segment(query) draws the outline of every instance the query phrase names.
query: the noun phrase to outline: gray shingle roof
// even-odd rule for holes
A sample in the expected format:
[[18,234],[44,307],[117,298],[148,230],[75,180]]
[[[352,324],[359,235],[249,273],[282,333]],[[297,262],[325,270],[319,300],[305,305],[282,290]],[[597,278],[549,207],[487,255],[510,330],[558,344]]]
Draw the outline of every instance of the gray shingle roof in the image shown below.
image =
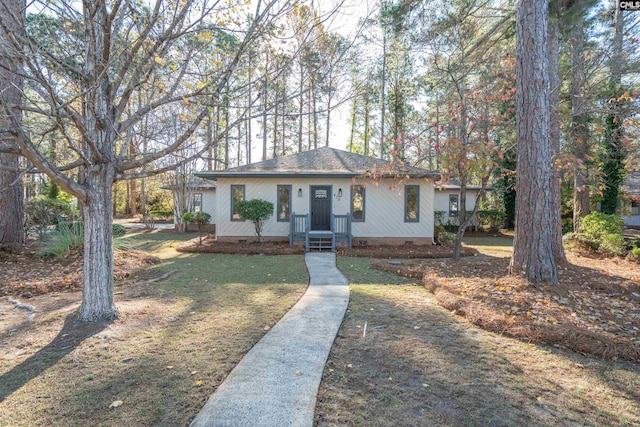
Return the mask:
[[351,177],[358,176],[401,177],[408,176],[412,178],[421,178],[425,177],[436,178],[440,177],[439,173],[397,162],[393,164],[387,161],[328,147],[324,147],[316,149],[259,162],[219,171],[203,171],[196,174],[196,176],[208,179],[214,179],[224,177],[246,177],[257,176],[261,177],[278,176],[313,176],[336,177],[346,176]]

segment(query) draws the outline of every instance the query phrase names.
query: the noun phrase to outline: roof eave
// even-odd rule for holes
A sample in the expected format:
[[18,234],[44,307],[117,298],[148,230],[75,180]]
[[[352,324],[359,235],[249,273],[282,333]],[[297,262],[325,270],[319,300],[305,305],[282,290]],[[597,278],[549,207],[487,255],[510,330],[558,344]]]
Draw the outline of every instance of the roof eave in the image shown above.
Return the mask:
[[[195,174],[196,177],[211,180],[216,180],[219,178],[271,178],[286,177],[309,178],[321,177],[322,178],[343,178],[366,177],[373,177],[367,174],[352,172],[291,172],[287,171],[277,172],[266,172],[262,171],[246,172],[204,171]],[[404,173],[388,173],[377,175],[381,178],[391,178],[406,177],[419,179],[420,178],[429,178],[438,179],[441,175],[436,172]]]

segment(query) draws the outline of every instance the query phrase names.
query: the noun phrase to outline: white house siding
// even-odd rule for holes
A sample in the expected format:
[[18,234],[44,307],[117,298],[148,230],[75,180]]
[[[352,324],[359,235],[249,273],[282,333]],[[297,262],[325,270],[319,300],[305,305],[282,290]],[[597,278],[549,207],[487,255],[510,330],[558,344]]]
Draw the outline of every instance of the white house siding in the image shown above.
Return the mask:
[[[457,189],[442,189],[444,190],[435,189],[434,204],[434,211],[439,211],[444,212],[444,216],[442,219],[443,223],[453,223],[457,224],[457,217],[453,217],[449,215],[449,195],[456,195],[460,196],[460,191]],[[473,210],[479,190],[471,190],[467,189],[466,206],[466,210],[471,211]]]
[[211,215],[210,224],[217,224],[217,209],[216,190],[212,189],[208,189],[206,190],[198,190],[193,193],[202,193],[202,211],[207,213]]
[[629,216],[623,216],[626,225],[632,227],[640,227],[640,215],[633,215]]
[[[310,208],[310,186],[321,185],[332,186],[332,210],[334,214],[345,214],[350,212],[350,190],[352,184],[366,184],[365,197],[365,222],[352,222],[352,233],[357,244],[359,239],[372,239],[372,243],[378,239],[395,239],[403,241],[419,241],[432,242],[434,222],[433,195],[433,181],[424,179],[408,180],[402,184],[420,186],[419,203],[419,222],[411,223],[404,221],[404,195],[402,185],[392,190],[393,180],[389,179],[380,180],[377,184],[367,179],[335,178],[305,178],[285,177],[281,178],[219,178],[217,182],[217,236],[222,239],[226,237],[254,237],[253,223],[246,221],[230,221],[231,185],[245,185],[245,200],[260,199],[272,202],[277,210],[277,185],[292,185],[292,212],[299,214],[307,214]],[[264,238],[287,237],[289,233],[289,222],[278,222],[276,216],[272,215],[265,223],[263,233]],[[298,191],[301,187],[303,196],[298,198]],[[342,197],[338,199],[338,192],[342,188]]]

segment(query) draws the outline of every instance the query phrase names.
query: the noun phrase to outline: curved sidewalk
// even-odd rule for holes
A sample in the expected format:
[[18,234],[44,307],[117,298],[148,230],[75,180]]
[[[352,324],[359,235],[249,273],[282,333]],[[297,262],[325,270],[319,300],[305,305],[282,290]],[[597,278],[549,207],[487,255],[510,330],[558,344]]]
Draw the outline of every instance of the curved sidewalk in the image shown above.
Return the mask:
[[307,253],[305,259],[310,278],[308,290],[297,303],[245,356],[213,394],[191,424],[192,427],[211,426],[254,427],[312,427],[317,394],[325,363],[347,307],[349,298],[348,282],[336,267],[335,253]]

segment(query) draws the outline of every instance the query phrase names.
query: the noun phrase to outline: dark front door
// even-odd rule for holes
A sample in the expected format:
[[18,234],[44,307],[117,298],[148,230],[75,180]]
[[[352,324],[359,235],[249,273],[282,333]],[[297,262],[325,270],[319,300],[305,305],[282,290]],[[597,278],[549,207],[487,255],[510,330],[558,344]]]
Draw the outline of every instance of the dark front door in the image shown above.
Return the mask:
[[331,211],[332,191],[332,186],[311,186],[311,230],[330,230]]

